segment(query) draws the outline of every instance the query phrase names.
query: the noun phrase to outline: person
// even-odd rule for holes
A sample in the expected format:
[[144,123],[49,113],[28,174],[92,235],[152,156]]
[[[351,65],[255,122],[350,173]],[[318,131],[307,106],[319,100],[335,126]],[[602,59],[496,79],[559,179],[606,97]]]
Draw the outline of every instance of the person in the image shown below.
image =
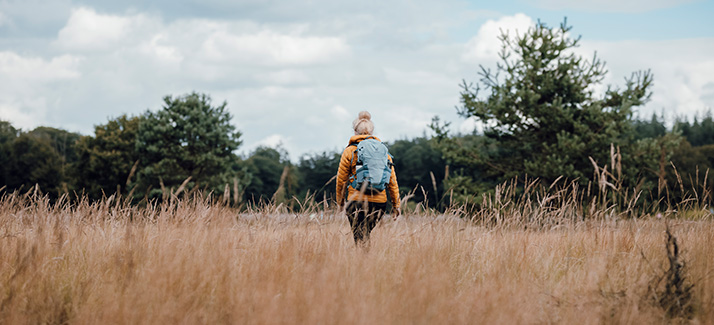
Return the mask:
[[373,135],[374,127],[370,112],[363,111],[358,114],[358,118],[353,121],[354,136],[350,137],[349,144],[342,153],[338,170],[336,183],[337,203],[340,209],[346,212],[353,234],[356,245],[368,243],[371,232],[386,212],[387,204],[387,192],[391,201],[393,218],[396,219],[400,214],[400,200],[397,180],[391,156],[387,155],[391,172],[386,188],[380,191],[365,191],[364,186],[358,190],[351,182],[357,171],[357,151],[359,143],[367,139],[374,139],[381,142],[378,138]]

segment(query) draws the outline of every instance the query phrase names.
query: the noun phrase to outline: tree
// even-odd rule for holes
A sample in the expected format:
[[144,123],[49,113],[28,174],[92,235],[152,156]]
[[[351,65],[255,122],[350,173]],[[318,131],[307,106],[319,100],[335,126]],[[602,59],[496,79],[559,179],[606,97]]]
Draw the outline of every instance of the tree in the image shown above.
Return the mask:
[[9,152],[9,157],[8,170],[6,182],[9,190],[16,189],[28,189],[37,184],[43,192],[47,193],[53,198],[66,189],[61,187],[64,179],[64,172],[62,168],[62,158],[53,147],[47,139],[38,138],[26,133],[16,138],[11,144]]
[[0,120],[0,187],[4,186],[8,184],[8,166],[10,162],[11,153],[10,152],[12,144],[17,137],[20,132],[12,126],[9,122]]
[[[574,39],[569,36],[570,28],[565,21],[559,28],[550,28],[540,22],[523,34],[513,38],[504,33],[501,37],[503,45],[496,73],[481,66],[481,84],[476,86],[464,82],[461,94],[461,106],[458,111],[464,118],[475,117],[485,125],[486,142],[477,150],[469,153],[474,162],[497,171],[501,180],[509,179],[521,175],[537,177],[549,182],[561,176],[584,181],[592,175],[593,169],[589,156],[601,165],[610,161],[610,146],[626,146],[631,140],[633,107],[641,105],[648,99],[652,77],[649,72],[635,72],[627,81],[625,89],[609,88],[601,98],[595,95],[593,86],[601,82],[606,72],[603,62],[594,55],[590,62],[575,54],[572,49],[578,46],[579,38]],[[488,92],[485,98],[479,96],[482,89]]]
[[95,126],[94,136],[83,136],[78,142],[77,146],[78,160],[76,165],[77,183],[78,188],[84,189],[85,193],[92,199],[98,199],[105,195],[109,195],[119,190],[120,193],[127,194],[130,190],[129,186],[134,185],[128,177],[135,171],[136,165],[139,161],[139,157],[136,151],[136,145],[137,133],[139,128],[140,118],[121,115],[120,117],[110,120],[105,124]]
[[432,140],[423,137],[420,137],[409,140],[398,140],[393,143],[388,144],[390,153],[394,158],[395,170],[397,174],[401,192],[405,193],[410,191],[417,187],[423,188],[423,192],[419,189],[414,193],[415,197],[414,202],[428,201],[431,206],[435,206],[440,202],[443,195],[446,169],[446,164],[440,151],[435,148],[432,144]]
[[305,155],[301,158],[297,168],[298,173],[300,176],[300,189],[298,197],[303,199],[309,193],[315,196],[316,200],[322,200],[324,195],[328,198],[334,198],[335,194],[334,178],[336,175],[340,160],[340,153],[334,152],[328,152],[326,151],[319,154],[309,155]]
[[633,122],[634,131],[635,135],[635,139],[656,138],[664,135],[668,132],[664,123],[664,118],[659,117],[653,113],[649,121],[641,120],[636,118]]
[[76,149],[76,144],[82,134],[66,131],[66,130],[49,127],[40,126],[29,132],[29,135],[39,139],[42,139],[49,143],[62,158],[65,166],[76,162],[78,157]]
[[78,159],[78,155],[76,147],[77,143],[81,136],[79,133],[70,132],[62,129],[40,126],[27,133],[28,135],[49,144],[60,157],[61,159],[60,167],[63,175],[61,187],[66,190],[76,190],[77,177],[74,166]]
[[251,175],[250,182],[245,191],[246,201],[255,203],[273,200],[282,202],[296,194],[298,174],[287,158],[287,153],[281,147],[273,148],[261,146],[256,149],[245,162],[247,172]]
[[[711,194],[714,190],[714,178],[712,174],[714,171],[714,144],[702,146],[694,147],[687,141],[682,141],[676,149],[672,159],[672,165],[677,168],[677,173],[674,172],[672,166],[666,166],[671,171],[667,176],[667,181],[673,202],[680,202],[695,191],[701,199],[708,199],[706,203],[711,204],[712,200]],[[682,188],[688,193],[681,193]],[[707,191],[710,195],[704,195]]]
[[699,121],[696,115],[692,124],[689,123],[688,120],[677,120],[675,123],[675,129],[681,130],[683,136],[690,142],[693,147],[702,146],[712,144],[714,144],[714,120],[711,111],[707,111],[701,123]]
[[239,139],[241,135],[230,122],[231,116],[226,110],[227,103],[217,106],[211,106],[211,98],[204,94],[191,93],[191,94],[175,98],[168,96],[164,98],[164,107],[156,113],[147,111],[140,122],[137,135],[136,150],[142,161],[142,168],[139,174],[139,185],[141,190],[145,190],[150,186],[155,190],[149,195],[155,197],[161,194],[160,188],[177,188],[190,177],[190,181],[186,185],[186,189],[198,188],[222,193],[226,184],[233,184],[232,165],[237,158],[234,152],[241,143]]

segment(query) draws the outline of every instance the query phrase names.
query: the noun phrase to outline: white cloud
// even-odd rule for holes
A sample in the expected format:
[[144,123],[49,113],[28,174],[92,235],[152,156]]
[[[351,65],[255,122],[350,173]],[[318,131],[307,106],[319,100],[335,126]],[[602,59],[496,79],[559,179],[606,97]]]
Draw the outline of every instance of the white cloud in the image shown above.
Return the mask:
[[404,136],[409,135],[415,136],[426,130],[426,127],[431,121],[433,114],[412,106],[403,106],[399,107],[392,107],[378,111],[374,114],[372,119],[375,125],[375,135],[382,137],[382,141],[392,141]]
[[149,42],[143,43],[140,47],[141,51],[151,57],[155,57],[160,62],[172,64],[180,64],[184,57],[180,49],[175,46],[167,44],[168,43],[167,38],[163,33],[158,33],[151,38]]
[[207,40],[202,45],[202,51],[208,59],[223,63],[246,63],[270,65],[280,65],[285,64],[292,65],[320,63],[337,59],[348,52],[348,47],[344,39],[337,37],[324,37],[293,35],[280,34],[269,30],[264,30],[254,34],[233,34],[226,31],[217,31],[208,36]]
[[247,143],[243,149],[244,153],[249,153],[254,151],[259,147],[281,148],[286,150],[290,154],[301,153],[300,148],[296,147],[292,141],[292,137],[281,134],[274,133],[276,134],[271,134],[263,138],[256,142],[251,143]]
[[108,15],[100,14],[89,8],[79,8],[73,10],[65,27],[59,31],[56,45],[63,49],[73,51],[88,51],[105,50],[114,48],[124,42],[130,35],[132,30],[143,17],[139,15],[135,16],[128,16]]
[[462,58],[465,62],[476,63],[493,62],[497,61],[502,47],[502,43],[499,37],[504,31],[513,37],[517,34],[523,34],[536,23],[529,16],[519,13],[513,16],[506,16],[502,17],[497,20],[489,20],[480,27],[477,35],[467,42]]
[[280,134],[271,134],[271,135],[257,142],[257,146],[262,146],[275,147],[283,144],[286,142],[284,136]]
[[597,51],[599,57],[606,62],[608,73],[602,84],[624,87],[625,83],[624,78],[630,76],[632,72],[650,69],[654,76],[651,101],[639,110],[641,114],[648,115],[654,112],[659,113],[664,109],[667,118],[671,119],[675,115],[692,115],[703,110],[713,107],[711,85],[714,81],[714,58],[709,54],[714,52],[714,39],[710,38],[703,39],[692,39],[661,41],[584,42],[576,52],[586,58],[591,58],[593,52]]
[[474,132],[475,130],[482,131],[482,125],[477,119],[477,118],[473,116],[463,120],[459,125],[457,130],[463,134],[468,134]]
[[273,71],[258,75],[257,79],[267,84],[284,85],[302,85],[310,83],[312,80],[307,73],[301,70],[291,69],[285,69],[283,70]]
[[[51,93],[53,86],[79,79],[81,74],[78,68],[82,59],[69,55],[62,55],[48,60],[38,57],[26,57],[10,51],[2,51],[0,55],[0,116],[21,128],[30,128],[35,126],[39,123],[45,123],[50,99],[46,95]],[[55,103],[61,98],[54,98]]]
[[337,105],[332,107],[331,112],[333,117],[340,121],[347,121],[351,117],[350,114],[346,108],[340,105]]
[[673,7],[694,2],[699,0],[593,0],[583,1],[561,0],[538,0],[530,2],[539,7],[552,10],[564,10],[571,9],[583,11],[600,12],[616,12],[633,13],[642,12]]
[[[352,133],[351,122],[362,109],[372,113],[378,135],[386,141],[421,135],[435,114],[452,123],[455,130],[467,131],[478,124],[458,118],[453,105],[458,105],[461,79],[477,82],[478,63],[493,69],[501,46],[498,36],[502,29],[522,33],[535,21],[522,13],[480,23],[485,16],[472,17],[462,3],[417,3],[402,7],[388,2],[349,4],[350,8],[321,0],[305,8],[275,3],[245,8],[239,19],[224,19],[209,19],[190,12],[173,11],[173,17],[164,6],[150,13],[100,11],[89,7],[66,11],[66,15],[49,34],[53,39],[28,41],[30,50],[0,51],[0,91],[0,114],[22,128],[48,125],[86,133],[92,132],[92,124],[104,123],[108,117],[160,109],[163,95],[180,95],[195,91],[209,94],[217,105],[226,100],[234,123],[243,134],[241,151],[247,153],[258,145],[275,146],[281,142],[294,158],[304,153],[344,148]],[[655,75],[655,95],[648,107],[662,108],[705,105],[714,99],[714,83],[707,55],[714,51],[710,46],[687,42],[582,43],[588,59],[596,49],[608,63],[610,84],[623,85],[622,78],[634,69],[652,68]],[[475,30],[476,34],[468,43],[455,40],[469,38]],[[21,21],[17,15],[10,14],[10,18]],[[45,51],[51,55],[30,54]],[[325,10],[313,13],[312,7]],[[700,43],[714,44],[710,39]]]
[[3,93],[3,97],[0,101],[0,120],[10,120],[14,127],[27,130],[36,127],[39,120],[43,122],[47,107],[44,98],[23,98],[21,102],[13,101],[16,99],[5,97]]
[[8,51],[4,51],[0,53],[0,82],[7,87],[15,83],[26,81],[29,82],[46,82],[60,80],[76,79],[81,76],[77,68],[81,60],[78,56],[64,55],[55,57],[48,61],[38,57],[25,57],[13,52]]

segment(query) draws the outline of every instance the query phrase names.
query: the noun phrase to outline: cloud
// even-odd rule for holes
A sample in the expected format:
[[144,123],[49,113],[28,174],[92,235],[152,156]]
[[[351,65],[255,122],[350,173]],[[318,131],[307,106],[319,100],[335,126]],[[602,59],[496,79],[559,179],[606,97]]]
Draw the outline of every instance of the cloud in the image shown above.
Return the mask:
[[276,147],[285,143],[286,141],[285,137],[283,135],[279,134],[272,134],[267,137],[257,142],[258,147],[259,146]]
[[25,57],[10,51],[4,51],[0,53],[0,80],[6,87],[18,82],[47,82],[61,80],[76,79],[80,77],[80,73],[77,69],[82,58],[70,55],[63,55],[55,57],[48,61],[38,57]]
[[300,152],[298,147],[296,145],[292,140],[292,137],[283,135],[283,134],[274,133],[267,136],[263,138],[256,142],[249,144],[243,148],[241,148],[244,154],[249,154],[255,150],[260,147],[281,148],[288,152],[289,158],[298,158],[293,154]]
[[536,23],[528,16],[522,13],[519,13],[512,16],[506,16],[502,17],[497,20],[487,20],[479,29],[477,35],[469,40],[466,45],[462,57],[465,62],[476,63],[493,62],[497,61],[502,47],[502,43],[499,37],[504,32],[512,36],[519,34],[523,34]]
[[668,119],[672,119],[676,115],[691,115],[713,107],[711,85],[714,81],[714,58],[709,54],[714,52],[714,38],[672,40],[664,41],[625,41],[615,42],[593,41],[583,41],[582,46],[576,52],[586,58],[592,57],[593,52],[597,51],[598,57],[605,61],[608,74],[603,81],[603,85],[608,85],[624,87],[626,77],[630,77],[631,73],[638,71],[650,70],[654,76],[651,101],[644,106],[640,108],[640,113],[645,116],[652,113],[659,113],[664,111]]
[[82,7],[73,10],[65,26],[59,31],[56,45],[65,50],[72,51],[89,51],[108,50],[120,46],[132,36],[131,34],[147,18],[141,15],[128,16],[110,15],[99,14],[92,9]]
[[222,63],[247,63],[269,65],[295,65],[319,63],[337,59],[348,52],[348,47],[345,41],[337,37],[326,37],[287,35],[265,30],[255,34],[232,34],[225,31],[217,31],[208,36],[207,40],[202,44],[202,52],[209,60]]
[[350,119],[350,114],[346,108],[340,105],[336,105],[331,109],[331,113],[333,117],[340,121],[346,121]]
[[58,102],[62,98],[48,96],[56,85],[79,79],[81,75],[79,68],[82,59],[71,55],[63,55],[47,60],[39,57],[25,56],[9,51],[2,51],[0,55],[0,115],[2,119],[10,121],[20,128],[30,128],[35,126],[39,123],[47,123],[47,112],[52,103]]
[[592,12],[611,12],[636,13],[668,8],[674,7],[698,1],[699,0],[597,0],[583,1],[561,0],[538,0],[529,2],[538,7],[551,10],[574,10]]
[[308,84],[312,82],[313,80],[305,71],[297,69],[282,69],[284,70],[271,71],[257,76],[257,80],[267,84],[271,84],[284,86],[288,86],[292,85],[296,86]]
[[35,126],[38,121],[38,117],[43,117],[47,108],[45,101],[41,98],[37,99],[27,99],[21,103],[16,102],[13,98],[6,98],[0,99],[0,120],[10,120],[14,127],[27,130]]
[[[20,41],[0,40],[0,95],[0,114],[25,129],[43,124],[91,134],[93,124],[105,123],[108,117],[160,109],[164,95],[181,95],[194,91],[210,95],[216,105],[226,101],[233,122],[243,134],[241,151],[282,143],[294,159],[305,153],[343,149],[352,133],[351,122],[361,110],[371,111],[378,135],[385,141],[422,135],[434,114],[463,131],[479,125],[458,117],[453,105],[458,105],[461,79],[478,82],[478,63],[493,69],[498,59],[500,29],[523,32],[535,22],[526,14],[499,16],[471,13],[463,2],[374,2],[341,4],[323,0],[304,2],[223,2],[181,2],[179,6],[151,5],[134,0],[127,3],[76,0],[63,9],[62,18],[48,38],[37,37]],[[622,78],[634,69],[652,68],[655,74],[655,95],[648,107],[679,107],[689,100],[692,106],[704,105],[714,97],[714,80],[703,73],[709,71],[706,55],[712,48],[688,42],[582,43],[588,59],[596,49],[608,63],[610,84],[623,85]],[[33,25],[11,12],[8,16],[22,28]]]
[[[306,153],[344,147],[352,133],[351,122],[359,110],[370,110],[378,123],[379,134],[387,140],[420,133],[433,115],[453,115],[453,104],[458,95],[458,81],[463,75],[458,49],[463,45],[446,42],[445,30],[459,21],[473,19],[466,9],[456,16],[451,15],[453,4],[411,4],[400,8],[380,2],[340,5],[327,1],[296,4],[272,3],[239,4],[230,16],[220,12],[221,1],[209,3],[209,12],[199,10],[207,6],[182,3],[197,10],[181,13],[162,5],[149,8],[142,2],[130,1],[127,6],[78,1],[82,6],[63,10],[65,19],[46,43],[38,42],[38,53],[48,52],[80,59],[71,69],[79,77],[63,80],[43,88],[23,87],[24,93],[2,102],[3,112],[13,112],[13,123],[23,123],[23,127],[49,125],[86,133],[92,133],[92,125],[123,113],[136,114],[159,109],[163,95],[180,95],[193,91],[210,94],[216,104],[227,100],[233,123],[244,133],[242,151],[262,145],[275,145],[280,140],[293,157]],[[33,103],[25,98],[43,99]],[[28,112],[23,118],[16,112]],[[121,7],[134,7],[120,12]]]

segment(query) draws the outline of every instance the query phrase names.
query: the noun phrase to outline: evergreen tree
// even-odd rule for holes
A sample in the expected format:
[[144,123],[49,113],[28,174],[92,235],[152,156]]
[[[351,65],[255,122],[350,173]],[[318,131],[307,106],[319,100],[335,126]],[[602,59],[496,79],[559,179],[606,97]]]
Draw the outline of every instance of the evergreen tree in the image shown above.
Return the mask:
[[428,201],[432,207],[436,206],[441,200],[444,193],[444,184],[446,169],[446,165],[441,152],[434,147],[431,140],[424,137],[420,137],[409,140],[398,140],[388,144],[390,153],[394,158],[395,170],[397,173],[401,193],[405,194],[420,186],[423,190],[418,190],[414,193],[415,197],[412,202],[417,202]]
[[[641,105],[648,99],[652,78],[650,72],[636,72],[628,79],[624,89],[609,88],[601,99],[594,94],[593,86],[601,82],[606,73],[603,62],[595,56],[589,61],[574,54],[573,49],[578,46],[579,38],[571,38],[569,33],[571,29],[565,22],[558,28],[550,28],[540,22],[523,34],[513,38],[506,34],[502,35],[503,49],[496,73],[482,67],[480,85],[474,86],[464,82],[459,113],[464,117],[475,117],[486,125],[485,134],[488,140],[477,150],[467,153],[471,159],[498,172],[502,181],[522,174],[540,178],[550,182],[561,176],[584,181],[592,175],[593,167],[589,157],[602,165],[611,161],[611,145],[626,147],[632,136],[632,123],[633,107]],[[483,89],[488,92],[483,99],[478,92]]]
[[232,165],[238,159],[234,152],[241,143],[239,139],[241,135],[230,122],[231,116],[226,110],[226,102],[218,106],[211,106],[211,98],[204,94],[191,93],[185,96],[174,98],[168,96],[164,98],[164,107],[155,113],[148,110],[140,121],[137,135],[136,150],[142,161],[142,168],[139,174],[139,188],[143,191],[151,186],[152,190],[151,197],[156,197],[162,193],[161,187],[174,190],[190,177],[190,182],[186,184],[186,189],[198,188],[222,193],[226,185],[233,184],[234,175]]
[[49,144],[60,157],[61,159],[60,167],[63,175],[61,187],[66,190],[76,190],[77,175],[74,166],[78,160],[77,143],[81,136],[79,133],[71,132],[61,129],[40,126],[27,133],[28,135]]
[[689,123],[688,119],[677,119],[675,122],[674,129],[681,131],[681,134],[695,147],[714,144],[714,120],[711,111],[707,111],[700,124],[698,116],[694,116],[693,123]]
[[639,120],[641,119],[635,119],[633,122],[635,137],[635,139],[656,138],[665,135],[667,132],[664,119],[659,117],[653,113],[649,121]]
[[0,120],[0,188],[4,186],[8,185],[8,167],[11,161],[11,152],[10,152],[12,144],[17,137],[20,132],[12,126],[10,122]]
[[59,194],[68,190],[63,186],[64,176],[64,171],[62,167],[63,158],[53,147],[51,143],[46,139],[35,137],[30,134],[24,133],[17,137],[10,146],[8,168],[6,182],[8,190],[21,189],[26,190],[37,184],[43,192],[49,194],[51,198],[56,198]]
[[335,180],[333,178],[336,174],[341,157],[339,153],[335,152],[328,152],[326,151],[319,154],[309,155],[304,155],[298,164],[297,169],[300,176],[300,191],[299,198],[304,198],[308,193],[315,196],[316,201],[321,201],[325,195],[328,198],[334,198],[335,194]]
[[245,162],[247,172],[250,174],[250,182],[245,191],[246,201],[255,203],[262,202],[268,202],[272,200],[277,203],[281,203],[297,194],[298,188],[298,180],[299,176],[287,157],[287,152],[281,148],[273,148],[261,146],[257,148]]

